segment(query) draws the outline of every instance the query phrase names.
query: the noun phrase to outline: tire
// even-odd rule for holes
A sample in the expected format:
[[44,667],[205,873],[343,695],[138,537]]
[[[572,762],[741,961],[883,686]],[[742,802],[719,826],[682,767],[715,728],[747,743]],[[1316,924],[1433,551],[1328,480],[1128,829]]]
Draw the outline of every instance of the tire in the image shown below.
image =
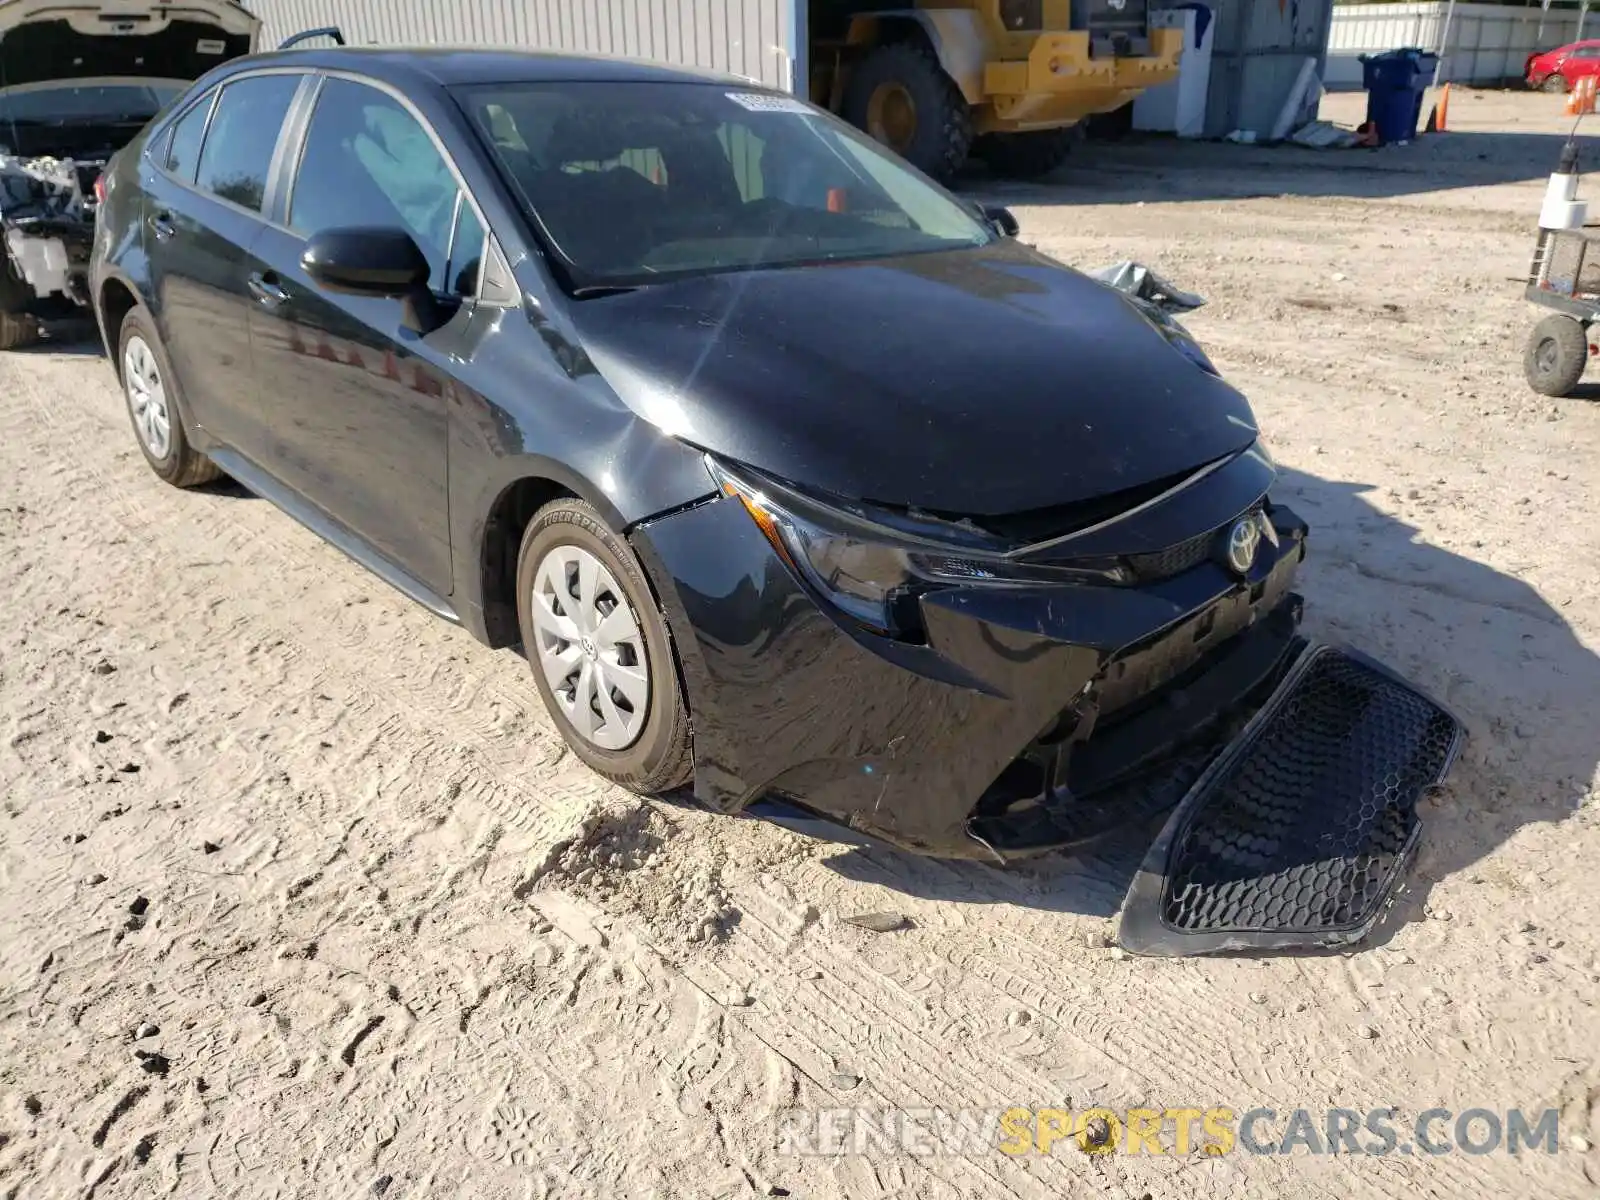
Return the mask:
[[1559,73],[1553,73],[1545,78],[1540,85],[1539,90],[1546,93],[1566,93],[1569,89],[1568,83],[1564,76]]
[[[692,737],[681,677],[666,623],[636,557],[593,507],[581,501],[564,498],[541,507],[524,531],[517,568],[517,612],[525,653],[544,704],[571,750],[594,771],[619,786],[648,796],[687,784],[692,775]],[[610,614],[602,599],[613,583],[624,595],[611,599],[626,604],[638,637],[608,646],[594,621],[584,615],[584,600],[567,585],[566,558],[588,554],[611,579],[600,576],[589,608]],[[620,727],[601,714],[602,699],[597,689],[586,698],[591,733],[578,730],[574,717],[584,678],[606,680],[605,670],[630,669],[623,656],[644,662],[646,706],[638,730],[622,745],[616,735],[638,711],[621,689],[606,683],[606,705],[623,719]],[[556,585],[555,597],[565,608],[564,619],[576,623],[576,639],[557,636],[543,590],[553,581]],[[546,658],[547,649],[564,645],[573,651],[570,664]],[[574,672],[571,680],[551,680],[563,668]],[[557,686],[572,685],[574,696],[557,695]]]
[[1047,175],[1062,165],[1069,155],[1075,131],[1070,127],[1060,129],[1034,132],[983,135],[974,143],[973,154],[983,160],[995,174],[1015,179],[1036,179]]
[[1524,367],[1528,384],[1538,394],[1555,397],[1569,396],[1579,383],[1587,364],[1589,353],[1586,327],[1574,318],[1559,314],[1546,317],[1539,322],[1531,333],[1525,350]]
[[9,351],[37,344],[41,339],[40,323],[31,314],[7,311],[0,311],[0,351]]
[[[878,47],[860,60],[852,70],[842,103],[842,116],[853,125],[873,135],[927,175],[942,182],[948,181],[965,162],[972,142],[971,119],[967,102],[929,50],[915,41],[902,41]],[[874,101],[881,89],[897,89],[909,100],[912,110],[911,129],[898,145],[874,130]]]
[[25,310],[32,296],[27,285],[13,275],[9,265],[0,254],[0,351],[8,351],[36,344],[41,340],[41,327],[38,319]]
[[[151,319],[142,309],[134,308],[125,317],[119,335],[116,368],[124,393],[136,442],[152,470],[162,479],[176,487],[188,488],[211,482],[221,477],[220,468],[190,446],[187,434],[186,410],[177,380]],[[131,363],[138,360],[138,346],[143,347],[155,372],[154,381],[160,391],[159,402],[165,411],[165,445],[152,441],[148,425],[141,421]]]

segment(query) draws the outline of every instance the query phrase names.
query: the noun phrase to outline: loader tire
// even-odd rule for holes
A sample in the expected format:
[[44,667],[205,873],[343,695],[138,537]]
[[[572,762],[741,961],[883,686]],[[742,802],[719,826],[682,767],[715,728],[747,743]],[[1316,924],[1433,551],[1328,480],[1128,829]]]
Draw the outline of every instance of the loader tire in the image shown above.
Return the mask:
[[988,134],[978,139],[973,148],[974,155],[982,159],[995,174],[1015,179],[1036,179],[1047,175],[1059,167],[1068,157],[1075,132],[1071,127],[1053,130],[1004,134]]
[[851,74],[841,106],[844,118],[890,148],[926,174],[942,182],[948,181],[966,160],[972,142],[971,115],[965,99],[928,49],[912,40],[877,47],[858,62]]

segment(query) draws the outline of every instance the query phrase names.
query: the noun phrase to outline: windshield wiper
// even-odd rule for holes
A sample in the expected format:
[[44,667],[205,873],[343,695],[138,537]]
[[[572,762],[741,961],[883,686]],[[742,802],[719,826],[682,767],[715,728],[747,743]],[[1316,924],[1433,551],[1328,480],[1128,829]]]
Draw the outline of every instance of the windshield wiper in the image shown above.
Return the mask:
[[570,294],[576,299],[588,299],[630,293],[639,290],[642,285],[589,285],[574,289]]

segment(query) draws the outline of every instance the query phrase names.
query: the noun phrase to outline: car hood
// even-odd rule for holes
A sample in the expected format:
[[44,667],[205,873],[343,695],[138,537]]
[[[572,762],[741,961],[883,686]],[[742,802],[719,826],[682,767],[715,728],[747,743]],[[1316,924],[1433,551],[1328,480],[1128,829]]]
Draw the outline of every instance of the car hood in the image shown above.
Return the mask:
[[1244,397],[1181,353],[1121,294],[1013,241],[987,247],[856,263],[701,276],[574,303],[570,309],[588,355],[626,403],[670,435],[811,489],[884,504],[973,516],[1014,514],[1066,505],[1152,484],[1240,450],[1256,439],[1255,420]]
[[119,0],[102,4],[92,0],[0,0],[0,76],[7,88],[89,77],[116,77],[192,81],[222,62],[252,52],[262,22],[233,0]]

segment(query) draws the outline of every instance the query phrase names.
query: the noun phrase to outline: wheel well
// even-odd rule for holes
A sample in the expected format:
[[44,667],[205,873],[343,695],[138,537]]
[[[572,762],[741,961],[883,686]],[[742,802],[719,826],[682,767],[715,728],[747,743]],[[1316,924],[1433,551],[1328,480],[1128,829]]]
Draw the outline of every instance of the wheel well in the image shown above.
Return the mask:
[[521,542],[528,524],[539,509],[555,499],[577,498],[571,490],[547,478],[530,477],[521,479],[508,486],[496,500],[485,523],[481,557],[482,604],[485,626],[489,644],[496,647],[516,644],[521,639],[516,600],[516,576]]
[[100,303],[101,316],[109,357],[120,381],[121,375],[121,365],[117,349],[117,341],[120,336],[121,326],[126,316],[137,304],[137,298],[127,286],[116,280],[110,280],[102,288]]

